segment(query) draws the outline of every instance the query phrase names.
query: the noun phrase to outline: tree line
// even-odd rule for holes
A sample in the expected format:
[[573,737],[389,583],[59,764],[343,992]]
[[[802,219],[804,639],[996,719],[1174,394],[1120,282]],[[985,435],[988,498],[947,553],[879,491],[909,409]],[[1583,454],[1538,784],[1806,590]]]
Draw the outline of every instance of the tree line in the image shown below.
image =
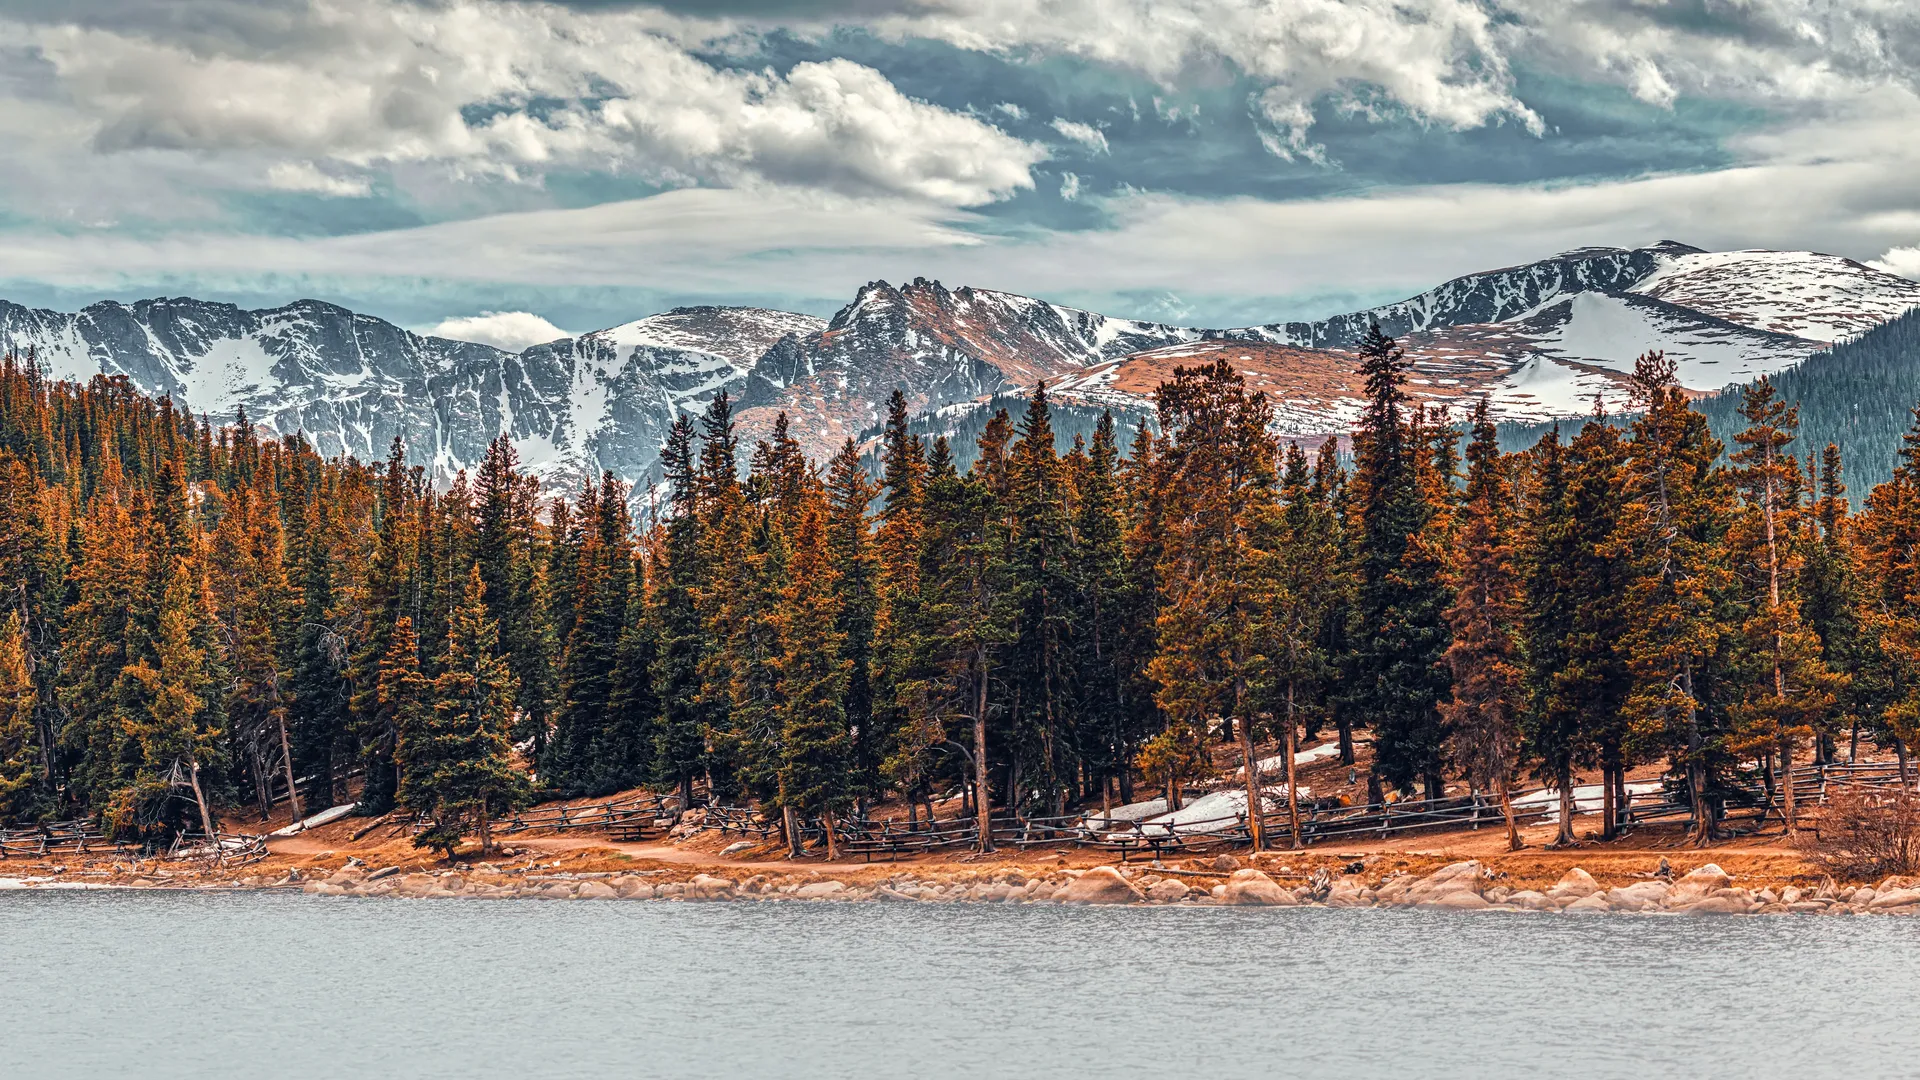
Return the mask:
[[[536,797],[601,795],[643,785],[776,811],[797,846],[802,818],[829,826],[894,801],[915,817],[958,795],[990,847],[994,813],[1042,816],[1160,796],[1171,806],[1226,753],[1256,777],[1258,747],[1332,735],[1349,765],[1368,734],[1367,802],[1442,794],[1451,777],[1501,801],[1527,776],[1559,788],[1566,841],[1576,773],[1601,772],[1606,833],[1620,823],[1628,769],[1664,762],[1702,843],[1755,784],[1782,793],[1790,829],[1795,765],[1854,754],[1863,738],[1905,756],[1920,717],[1920,430],[1908,434],[1895,474],[1851,514],[1837,448],[1802,455],[1795,412],[1764,379],[1747,389],[1729,456],[1657,353],[1637,365],[1634,415],[1504,453],[1482,402],[1467,431],[1409,401],[1405,354],[1376,328],[1358,350],[1367,393],[1346,465],[1333,439],[1309,451],[1272,434],[1272,405],[1223,362],[1179,371],[1157,391],[1157,422],[1121,432],[1108,416],[1060,453],[1045,385],[985,422],[962,470],[948,439],[919,436],[896,392],[871,473],[852,439],[825,465],[810,464],[781,417],[768,440],[741,446],[726,393],[670,428],[657,489],[635,493],[605,474],[570,498],[547,498],[502,436],[475,471],[437,486],[397,440],[386,462],[322,460],[300,436],[265,437],[243,416],[221,427],[103,376],[84,386],[46,381],[31,362],[0,369],[0,821],[93,816],[121,836],[162,836],[291,801],[295,814],[354,800],[361,814],[414,811],[435,822],[421,842],[447,849]],[[1286,829],[1299,838],[1299,797],[1288,766]]]

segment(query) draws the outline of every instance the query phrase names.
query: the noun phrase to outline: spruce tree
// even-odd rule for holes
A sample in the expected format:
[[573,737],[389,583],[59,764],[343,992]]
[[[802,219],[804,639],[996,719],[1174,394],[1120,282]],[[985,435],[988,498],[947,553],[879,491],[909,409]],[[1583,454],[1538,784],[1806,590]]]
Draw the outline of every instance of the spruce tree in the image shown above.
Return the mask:
[[1422,487],[1424,436],[1409,419],[1405,386],[1409,364],[1399,346],[1373,326],[1359,348],[1368,401],[1354,435],[1354,475],[1356,592],[1343,668],[1346,708],[1375,725],[1373,778],[1406,792],[1423,781],[1428,799],[1440,797],[1445,730],[1438,707],[1450,692],[1442,658],[1447,645],[1445,589],[1431,564],[1433,548],[1420,542],[1436,511]]
[[1159,650],[1148,665],[1161,709],[1179,726],[1202,732],[1217,720],[1223,740],[1238,732],[1247,780],[1247,821],[1256,849],[1264,848],[1263,805],[1258,779],[1254,701],[1250,689],[1267,644],[1258,632],[1261,610],[1253,585],[1258,525],[1273,510],[1275,445],[1267,431],[1272,414],[1264,395],[1247,389],[1244,379],[1222,359],[1204,368],[1177,368],[1173,379],[1161,386],[1156,403],[1166,432],[1162,454],[1165,537],[1157,576],[1161,591],[1158,631]]
[[1794,754],[1799,741],[1827,735],[1841,679],[1827,667],[1820,653],[1820,637],[1801,620],[1800,595],[1804,562],[1799,541],[1805,526],[1800,505],[1798,463],[1791,450],[1798,425],[1797,410],[1778,400],[1771,383],[1764,376],[1747,388],[1741,412],[1748,426],[1736,436],[1730,476],[1741,497],[1741,508],[1728,533],[1728,544],[1743,611],[1737,646],[1747,667],[1736,715],[1735,749],[1779,756],[1783,819],[1789,836],[1797,836],[1798,822],[1794,788]]
[[784,805],[821,820],[830,860],[839,856],[836,822],[852,806],[856,787],[852,740],[844,703],[852,664],[845,656],[845,637],[837,628],[841,623],[837,568],[831,562],[825,501],[816,494],[804,498],[793,542],[791,571],[782,599],[781,653],[772,663],[778,675],[781,725],[779,788]]
[[525,802],[526,780],[512,765],[512,747],[509,735],[514,696],[510,666],[498,649],[498,628],[486,614],[483,579],[474,565],[460,594],[462,599],[451,615],[447,654],[429,692],[430,705],[423,713],[418,736],[402,743],[409,804],[429,810],[436,826],[415,839],[416,846],[440,848],[451,858],[461,839],[461,823],[472,822],[479,839],[482,856],[492,849],[491,820]]
[[1634,682],[1624,708],[1638,738],[1663,749],[1684,776],[1693,816],[1691,836],[1702,847],[1718,834],[1719,780],[1731,763],[1726,741],[1725,718],[1710,695],[1728,628],[1724,607],[1730,583],[1721,545],[1730,508],[1725,485],[1713,466],[1722,449],[1673,378],[1674,364],[1653,352],[1636,363],[1636,393],[1645,410],[1634,424],[1627,465],[1627,504],[1622,511],[1616,544],[1629,563],[1632,575],[1623,600],[1626,650]]
[[1493,790],[1506,821],[1509,851],[1523,847],[1509,794],[1519,755],[1519,717],[1525,699],[1518,639],[1523,594],[1512,541],[1511,490],[1495,430],[1483,398],[1475,407],[1472,442],[1467,451],[1468,471],[1459,543],[1451,576],[1456,598],[1447,615],[1453,638],[1444,657],[1452,676],[1451,700],[1442,708],[1448,725],[1451,757],[1464,768],[1478,790]]

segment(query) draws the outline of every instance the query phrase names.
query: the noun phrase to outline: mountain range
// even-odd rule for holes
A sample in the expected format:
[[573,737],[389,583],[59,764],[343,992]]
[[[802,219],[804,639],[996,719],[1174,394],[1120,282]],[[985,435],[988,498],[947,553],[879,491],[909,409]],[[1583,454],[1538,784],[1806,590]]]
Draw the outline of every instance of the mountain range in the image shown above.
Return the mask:
[[1224,357],[1274,400],[1281,434],[1319,436],[1345,431],[1360,409],[1353,349],[1372,322],[1401,340],[1413,362],[1412,391],[1447,408],[1486,396],[1500,420],[1542,420],[1623,405],[1634,358],[1650,349],[1665,349],[1685,386],[1702,394],[1788,368],[1920,305],[1920,284],[1835,256],[1806,252],[1708,252],[1669,240],[1646,248],[1586,248],[1532,263],[1463,276],[1401,302],[1319,320],[1213,330],[1120,319],[1014,294],[928,281],[868,284],[832,318],[744,307],[688,307],[517,352],[417,334],[377,318],[309,299],[265,311],[184,298],[98,303],[71,314],[0,303],[0,351],[31,357],[54,379],[116,375],[217,418],[242,409],[265,429],[305,433],[323,454],[381,458],[395,435],[406,439],[411,457],[443,476],[476,463],[495,434],[511,435],[527,467],[561,485],[606,468],[631,483],[656,480],[659,444],[676,414],[702,409],[723,387],[736,398],[742,437],[751,443],[784,411],[801,442],[816,458],[871,435],[896,387],[918,415],[966,417],[999,395],[1046,380],[1062,405],[1150,413],[1154,388],[1178,366]]

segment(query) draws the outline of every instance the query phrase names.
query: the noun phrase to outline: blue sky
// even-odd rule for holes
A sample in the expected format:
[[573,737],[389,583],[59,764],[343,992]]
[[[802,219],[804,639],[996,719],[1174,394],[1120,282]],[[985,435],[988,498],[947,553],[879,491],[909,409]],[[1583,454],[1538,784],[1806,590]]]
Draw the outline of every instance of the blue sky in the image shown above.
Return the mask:
[[1030,293],[1119,315],[1219,326],[1323,315],[1405,295],[1452,276],[1590,244],[1636,245],[1670,237],[1706,247],[1814,247],[1920,275],[1919,5],[1863,0],[676,0],[652,3],[485,0],[0,0],[0,298],[68,310],[98,299],[187,294],[262,307],[314,295],[400,322],[514,344],[613,324],[682,303],[749,303],[829,314],[867,280],[924,277]]

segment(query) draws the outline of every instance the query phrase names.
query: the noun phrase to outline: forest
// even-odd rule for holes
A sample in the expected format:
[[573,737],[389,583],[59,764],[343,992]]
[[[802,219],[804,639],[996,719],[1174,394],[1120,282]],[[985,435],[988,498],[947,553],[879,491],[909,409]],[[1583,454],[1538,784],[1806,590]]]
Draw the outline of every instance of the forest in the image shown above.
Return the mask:
[[355,802],[361,815],[410,810],[430,825],[419,842],[448,850],[529,801],[646,787],[762,807],[797,841],[796,823],[858,819],[883,802],[919,810],[961,794],[991,847],[991,812],[1039,815],[1181,792],[1229,747],[1252,775],[1257,744],[1333,735],[1351,764],[1357,731],[1371,739],[1368,801],[1437,794],[1450,776],[1500,797],[1527,776],[1570,792],[1577,769],[1605,776],[1607,831],[1628,768],[1664,763],[1700,844],[1716,837],[1730,790],[1759,781],[1784,792],[1790,830],[1795,766],[1852,755],[1864,741],[1905,755],[1920,725],[1920,423],[1905,438],[1889,478],[1852,510],[1839,447],[1800,445],[1797,410],[1764,378],[1742,392],[1738,430],[1724,447],[1656,352],[1637,364],[1634,413],[1506,453],[1482,403],[1466,429],[1408,399],[1408,359],[1377,327],[1359,350],[1368,399],[1344,461],[1330,439],[1312,454],[1271,434],[1270,404],[1224,363],[1180,370],[1157,393],[1158,425],[1121,430],[1106,416],[1060,451],[1045,385],[990,418],[966,452],[916,434],[897,392],[877,448],[848,443],[822,468],[808,461],[781,421],[768,441],[740,446],[726,394],[670,429],[659,488],[635,493],[605,475],[566,498],[548,497],[502,436],[477,471],[437,484],[397,440],[387,461],[321,460],[298,435],[266,436],[242,415],[219,427],[105,376],[83,386],[47,381],[29,358],[0,368],[0,822],[92,818],[123,838],[215,831],[221,818]]

